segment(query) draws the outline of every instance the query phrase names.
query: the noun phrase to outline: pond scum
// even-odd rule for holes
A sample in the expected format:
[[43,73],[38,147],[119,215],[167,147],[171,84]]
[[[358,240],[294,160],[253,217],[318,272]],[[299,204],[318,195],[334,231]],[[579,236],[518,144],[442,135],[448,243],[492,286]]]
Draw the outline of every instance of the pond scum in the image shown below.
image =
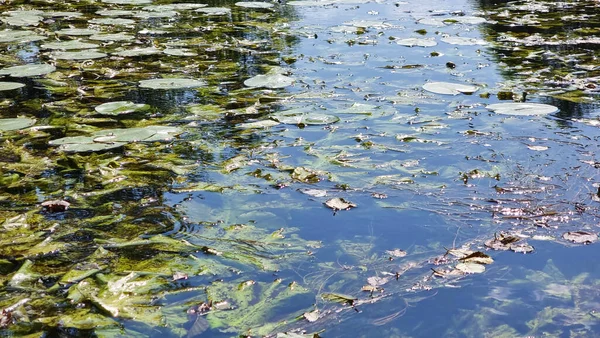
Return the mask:
[[[596,2],[515,1],[498,6],[479,0],[477,9],[434,11],[409,2],[390,3],[353,0],[266,2],[178,2],[143,0],[62,1],[9,1],[0,4],[0,77],[0,282],[1,334],[8,336],[170,336],[247,336],[310,337],[327,336],[327,330],[368,311],[362,318],[382,336],[415,334],[388,326],[418,302],[434,297],[437,289],[460,286],[482,272],[491,280],[507,274],[507,266],[489,269],[499,251],[533,253],[535,241],[554,241],[567,245],[591,244],[597,240],[598,163],[595,159],[598,121],[594,116],[598,68],[596,52],[598,26]],[[521,269],[513,274],[522,284],[542,286],[546,295],[575,305],[538,310],[523,330],[488,320],[499,311],[516,311],[526,301],[510,299],[500,286],[489,292],[496,305],[485,306],[476,319],[466,316],[448,336],[486,331],[491,336],[593,334],[597,324],[597,281],[585,273],[569,280],[549,261],[543,271]],[[390,213],[403,220],[421,214],[439,218],[450,235],[421,243],[406,238],[393,245],[372,234],[315,240],[301,220],[287,221],[294,214],[308,215],[325,211],[351,223],[342,215]],[[327,23],[318,21],[320,11],[343,14]],[[299,25],[303,12],[318,18],[314,24]],[[495,61],[503,81],[489,74]],[[532,127],[543,136],[530,136]],[[565,131],[575,124],[580,132]]]

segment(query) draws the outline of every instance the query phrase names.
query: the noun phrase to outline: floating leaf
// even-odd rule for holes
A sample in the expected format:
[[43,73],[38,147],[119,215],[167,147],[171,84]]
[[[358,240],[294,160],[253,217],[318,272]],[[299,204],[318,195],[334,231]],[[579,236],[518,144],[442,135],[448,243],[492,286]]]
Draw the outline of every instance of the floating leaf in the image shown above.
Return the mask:
[[303,315],[303,316],[306,320],[310,322],[314,322],[318,320],[319,318],[319,311],[317,308],[316,310],[309,312],[305,312]]
[[227,15],[231,13],[231,9],[223,7],[205,7],[203,8],[197,9],[196,12],[202,13],[208,15]]
[[348,295],[336,293],[326,293],[321,295],[321,297],[323,300],[335,302],[347,305],[353,306],[357,298]]
[[87,21],[92,24],[107,25],[131,25],[136,23],[136,21],[131,19],[117,18],[97,18]]
[[318,189],[314,189],[302,188],[304,189],[297,189],[304,194],[314,197],[326,197],[327,195],[327,191],[325,190]]
[[59,35],[82,36],[89,36],[100,33],[99,31],[91,29],[79,28],[69,28],[67,29],[63,29],[53,32]]
[[27,43],[46,39],[46,37],[38,35],[30,31],[21,31],[5,30],[0,32],[0,43],[7,43],[11,42],[20,43]]
[[357,206],[357,205],[342,198],[334,198],[327,200],[325,203],[326,206],[334,210],[334,211],[343,210],[348,210]]
[[107,54],[93,50],[87,50],[83,51],[73,51],[55,52],[51,54],[51,57],[61,60],[82,60],[95,59],[102,58],[107,56]]
[[477,91],[479,88],[475,86],[455,83],[441,82],[430,82],[423,85],[423,89],[435,93],[440,94],[455,95],[463,93],[464,94],[471,94]]
[[140,5],[152,3],[152,0],[102,0],[102,2],[111,4],[130,5]]
[[0,119],[0,131],[7,131],[24,129],[33,125],[36,123],[36,119],[24,118],[7,118],[5,119]]
[[149,110],[150,106],[146,104],[137,104],[130,101],[117,101],[105,103],[95,107],[95,111],[103,115],[119,115],[128,114],[136,112],[144,111]]
[[259,88],[261,87],[273,89],[282,88],[292,85],[294,83],[294,79],[290,77],[284,75],[278,74],[268,74],[266,75],[258,75],[248,79],[244,81],[244,85],[250,87],[254,87]]
[[264,2],[256,1],[254,2],[237,2],[236,1],[235,6],[247,8],[258,9],[269,9],[275,6],[274,5],[273,3]]
[[161,54],[162,52],[161,50],[153,47],[148,47],[150,48],[136,48],[113,53],[113,54],[118,56],[125,57],[143,56]]
[[142,88],[158,89],[162,90],[179,89],[192,88],[203,87],[207,85],[206,81],[201,80],[182,78],[164,78],[160,79],[144,80],[139,81],[139,86]]
[[21,83],[11,82],[0,82],[0,91],[5,91],[12,90],[24,87],[25,85]]
[[433,39],[419,38],[406,38],[404,39],[398,39],[394,41],[398,44],[409,47],[415,47],[413,46],[422,47],[429,47],[436,46],[437,42]]
[[27,77],[44,75],[52,72],[56,70],[55,66],[48,64],[31,64],[29,65],[16,66],[5,68],[0,70],[0,75],[8,75],[14,77]]
[[64,212],[65,211],[69,208],[70,204],[69,202],[62,200],[51,200],[49,201],[45,201],[40,205],[43,207],[48,211],[52,213],[60,212]]
[[89,43],[78,40],[69,40],[67,41],[55,42],[45,43],[40,46],[45,49],[60,50],[66,50],[87,49],[91,49],[99,47],[97,44]]
[[520,238],[516,236],[500,234],[500,235],[495,236],[495,238],[491,240],[489,240],[485,242],[485,246],[495,250],[509,250],[511,245],[516,242],[520,241]]
[[269,128],[280,124],[279,122],[271,120],[260,120],[262,121],[251,122],[239,124],[238,127],[244,129],[258,129]]
[[509,246],[511,251],[519,253],[530,253],[534,251],[534,247],[526,243],[514,243]]
[[407,252],[403,250],[397,249],[393,249],[395,250],[386,250],[386,254],[392,257],[400,258],[401,257],[405,257],[407,254]]
[[483,273],[485,270],[485,266],[480,264],[472,263],[460,263],[456,265],[456,269],[462,272],[470,274]]
[[463,37],[452,36],[448,37],[442,37],[440,40],[447,43],[455,45],[487,45],[487,43],[485,40],[473,38]]
[[585,231],[571,231],[563,234],[562,237],[567,240],[575,243],[582,244],[590,244],[594,242],[598,239],[598,235],[597,234]]
[[295,180],[307,183],[317,183],[321,180],[320,175],[322,173],[303,167],[296,167],[291,174],[291,177]]
[[271,118],[281,123],[287,124],[300,125],[319,125],[336,123],[340,120],[337,116],[319,113],[309,112],[299,112],[295,110],[287,112],[286,111],[277,113],[270,115]]
[[388,283],[390,279],[389,277],[381,277],[373,276],[367,278],[367,282],[369,285],[377,287],[380,286],[384,285]]
[[514,102],[510,103],[501,103],[493,104],[486,106],[487,109],[494,112],[498,114],[512,115],[519,116],[541,115],[545,115],[554,113],[558,112],[558,108],[554,106],[546,104],[530,103],[521,103]]
[[126,33],[120,32],[122,33],[104,34],[98,34],[92,35],[88,38],[92,40],[105,41],[127,41],[134,40],[135,36]]
[[490,256],[479,251],[478,251],[458,259],[461,261],[465,263],[487,264],[489,264],[493,263],[493,259]]

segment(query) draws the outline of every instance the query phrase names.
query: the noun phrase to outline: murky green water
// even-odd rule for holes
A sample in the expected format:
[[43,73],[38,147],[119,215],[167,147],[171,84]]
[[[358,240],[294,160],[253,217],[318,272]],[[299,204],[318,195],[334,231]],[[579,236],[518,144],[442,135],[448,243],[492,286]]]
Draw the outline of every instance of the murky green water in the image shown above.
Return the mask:
[[62,336],[285,337],[436,337],[595,336],[598,331],[598,268],[593,259],[597,254],[598,154],[597,2],[524,1],[493,3],[486,1],[325,1],[176,3],[147,0],[106,0],[65,3],[11,1],[1,4],[0,113],[0,282],[1,330],[4,335]]

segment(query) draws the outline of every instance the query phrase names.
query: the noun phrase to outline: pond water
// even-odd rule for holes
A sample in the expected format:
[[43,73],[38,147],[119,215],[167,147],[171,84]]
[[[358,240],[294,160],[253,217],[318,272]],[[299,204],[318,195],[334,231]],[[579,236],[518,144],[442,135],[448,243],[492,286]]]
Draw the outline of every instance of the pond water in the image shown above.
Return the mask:
[[599,4],[594,1],[431,1],[301,0],[274,2],[123,0],[83,1],[72,3],[8,1],[1,4],[0,59],[0,247],[0,329],[3,335],[130,337],[347,337],[436,337],[595,336],[599,333],[600,267],[596,264],[600,190],[598,78]]

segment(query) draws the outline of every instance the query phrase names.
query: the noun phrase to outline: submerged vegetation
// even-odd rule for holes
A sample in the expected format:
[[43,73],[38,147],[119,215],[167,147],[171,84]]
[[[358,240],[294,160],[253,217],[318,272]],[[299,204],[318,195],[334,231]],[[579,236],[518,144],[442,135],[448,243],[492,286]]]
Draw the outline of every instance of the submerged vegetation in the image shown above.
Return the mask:
[[[370,2],[361,0],[197,3],[144,0],[86,0],[78,2],[8,1],[0,5],[0,101],[0,332],[5,335],[143,336],[234,336],[313,337],[348,333],[367,334],[364,325],[386,331],[382,336],[408,336],[420,328],[397,323],[415,306],[453,287],[469,287],[484,277],[492,287],[478,302],[488,315],[464,314],[459,325],[430,333],[435,336],[484,331],[494,335],[591,334],[598,331],[596,277],[586,272],[569,279],[549,258],[542,270],[512,267],[507,261],[552,245],[583,246],[597,242],[598,165],[595,44],[597,23],[585,13],[598,2],[521,1],[447,9],[438,4]],[[529,299],[507,296],[518,289],[536,291],[556,304],[527,308],[527,327],[491,320],[492,316],[524,306]],[[508,275],[514,277],[506,289],[499,286]]]

